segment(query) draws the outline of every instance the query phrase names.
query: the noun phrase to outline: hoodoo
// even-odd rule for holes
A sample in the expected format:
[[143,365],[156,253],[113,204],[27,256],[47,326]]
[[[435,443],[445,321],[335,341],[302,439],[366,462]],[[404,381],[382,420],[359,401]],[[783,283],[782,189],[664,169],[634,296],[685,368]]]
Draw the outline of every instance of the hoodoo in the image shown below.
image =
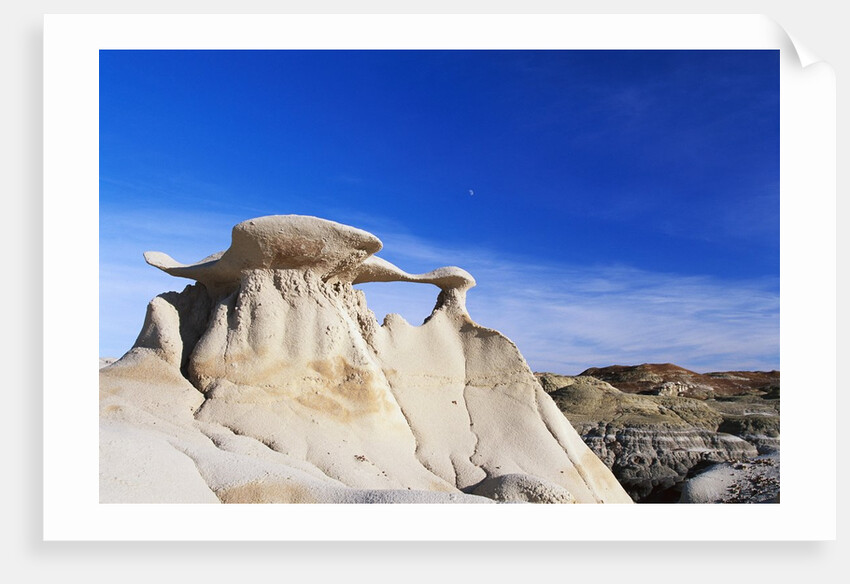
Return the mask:
[[[183,265],[161,252],[147,252],[144,260],[167,273],[196,281],[181,292],[165,292],[151,301],[137,342],[122,358],[100,370],[101,428],[100,496],[102,502],[294,503],[435,502],[628,503],[632,501],[605,465],[588,448],[537,381],[516,346],[497,331],[476,324],[466,310],[465,296],[476,280],[460,267],[443,267],[424,274],[410,274],[374,255],[383,246],[377,237],[359,229],[313,217],[286,215],[256,218],[234,226],[231,247],[193,264]],[[432,314],[418,327],[391,313],[379,324],[356,283],[391,281],[433,284],[440,289]]]

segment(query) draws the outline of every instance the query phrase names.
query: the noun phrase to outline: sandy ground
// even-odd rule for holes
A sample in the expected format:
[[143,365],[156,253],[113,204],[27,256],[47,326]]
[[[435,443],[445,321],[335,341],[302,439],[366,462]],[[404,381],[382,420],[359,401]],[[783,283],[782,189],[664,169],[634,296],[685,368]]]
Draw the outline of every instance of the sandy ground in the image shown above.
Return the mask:
[[686,503],[778,503],[780,494],[780,458],[778,452],[760,456],[750,461],[744,462],[717,464],[688,481],[685,485],[680,502]]

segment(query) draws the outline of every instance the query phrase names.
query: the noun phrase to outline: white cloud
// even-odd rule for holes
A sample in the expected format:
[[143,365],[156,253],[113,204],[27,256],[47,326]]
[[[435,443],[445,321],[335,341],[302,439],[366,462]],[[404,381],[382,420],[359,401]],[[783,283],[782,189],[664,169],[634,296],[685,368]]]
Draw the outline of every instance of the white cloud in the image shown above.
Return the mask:
[[[699,371],[779,368],[779,298],[772,280],[724,281],[706,276],[686,276],[649,272],[623,266],[590,266],[546,265],[482,250],[440,248],[407,236],[387,236],[386,253],[379,254],[410,271],[425,271],[444,264],[459,265],[473,274],[479,285],[468,293],[468,307],[473,320],[501,331],[515,342],[534,369],[574,374],[592,366],[654,362],[669,362]],[[366,299],[380,321],[386,312],[397,312],[416,325],[429,313],[436,297],[436,289],[426,286],[424,291],[413,291],[418,286],[409,283],[407,292],[380,292],[380,283],[368,287]]]

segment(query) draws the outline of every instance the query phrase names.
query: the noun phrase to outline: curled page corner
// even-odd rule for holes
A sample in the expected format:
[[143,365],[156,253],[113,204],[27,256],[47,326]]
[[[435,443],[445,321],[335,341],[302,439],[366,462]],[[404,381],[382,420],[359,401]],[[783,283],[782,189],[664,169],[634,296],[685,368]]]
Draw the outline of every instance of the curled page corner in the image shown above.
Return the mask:
[[815,63],[823,61],[811,51],[796,38],[791,34],[786,32],[793,49],[797,55],[799,61],[802,68],[805,68]]
[[772,24],[773,29],[771,34],[776,34],[782,39],[777,39],[783,52],[792,53],[796,56],[797,60],[801,69],[804,69],[814,64],[824,62],[821,58],[812,51],[797,38],[789,32],[780,22],[772,18],[762,15],[767,20]]

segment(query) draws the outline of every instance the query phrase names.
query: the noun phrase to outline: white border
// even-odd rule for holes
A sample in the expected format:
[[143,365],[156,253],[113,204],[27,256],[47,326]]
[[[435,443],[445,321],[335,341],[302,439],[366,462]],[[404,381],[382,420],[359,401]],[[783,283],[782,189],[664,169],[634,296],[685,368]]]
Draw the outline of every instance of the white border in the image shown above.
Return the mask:
[[[770,20],[756,16],[684,15],[509,15],[49,15],[45,17],[44,70],[44,539],[49,540],[287,540],[291,541],[588,540],[802,540],[835,538],[835,93],[832,70],[821,62],[802,70],[786,34]],[[782,503],[778,505],[675,506],[647,505],[622,506],[286,505],[100,505],[97,501],[97,375],[94,365],[97,350],[98,144],[98,50],[144,48],[360,48],[465,48],[780,49],[782,70],[781,187],[781,364],[783,383]]]

